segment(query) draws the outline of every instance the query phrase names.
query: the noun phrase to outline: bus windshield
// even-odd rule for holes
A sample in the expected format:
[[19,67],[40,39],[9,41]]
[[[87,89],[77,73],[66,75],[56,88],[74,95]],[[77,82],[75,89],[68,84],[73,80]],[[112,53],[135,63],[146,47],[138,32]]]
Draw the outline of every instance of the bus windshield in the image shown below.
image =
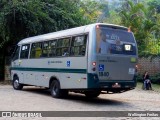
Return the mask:
[[97,42],[97,53],[102,54],[118,54],[135,55],[136,53],[136,45],[133,34],[131,33],[133,32],[128,32],[127,30],[117,29],[106,27],[101,27],[96,30],[97,31],[96,35],[98,36],[96,36]]

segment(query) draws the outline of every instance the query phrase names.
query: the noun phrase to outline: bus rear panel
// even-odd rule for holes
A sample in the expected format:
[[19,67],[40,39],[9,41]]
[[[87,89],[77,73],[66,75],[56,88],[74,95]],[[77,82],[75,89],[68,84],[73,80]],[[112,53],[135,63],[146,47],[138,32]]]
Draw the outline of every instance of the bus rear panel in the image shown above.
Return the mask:
[[89,64],[88,79],[88,88],[97,88],[101,90],[109,91],[114,92],[123,92],[128,90],[133,89],[136,87],[136,68],[135,68],[137,61],[137,45],[134,37],[132,31],[131,33],[128,29],[121,27],[113,26],[101,25],[97,25],[95,26],[96,32],[95,37],[96,41],[94,46],[96,46],[96,50],[90,49],[93,51],[96,51],[96,53],[91,53],[89,57],[93,58],[89,60]]

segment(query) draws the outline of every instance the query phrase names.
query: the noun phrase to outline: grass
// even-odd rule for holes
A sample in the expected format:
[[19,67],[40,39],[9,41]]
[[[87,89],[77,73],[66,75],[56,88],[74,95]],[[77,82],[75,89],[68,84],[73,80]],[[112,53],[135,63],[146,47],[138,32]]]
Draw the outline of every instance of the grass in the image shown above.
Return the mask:
[[[152,89],[156,92],[160,92],[160,85],[158,84],[152,84]],[[137,82],[137,84],[136,88],[141,89],[142,89],[142,83],[141,82]]]

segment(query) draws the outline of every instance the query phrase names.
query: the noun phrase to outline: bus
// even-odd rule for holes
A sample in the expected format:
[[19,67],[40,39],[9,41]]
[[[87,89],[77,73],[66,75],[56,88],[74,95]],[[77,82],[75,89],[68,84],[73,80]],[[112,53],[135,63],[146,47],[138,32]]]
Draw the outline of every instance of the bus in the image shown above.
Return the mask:
[[46,88],[50,90],[51,94],[54,98],[60,98],[66,96],[70,92],[82,93],[87,97],[93,98],[94,97],[98,97],[102,92],[107,93],[121,93],[130,90],[134,89],[136,86],[136,67],[138,56],[137,44],[133,34],[128,28],[121,26],[112,24],[100,23],[96,23],[88,25],[60,31],[32,37],[26,38],[20,41],[17,45],[12,57],[11,68],[11,78],[14,90],[20,90],[26,85],[38,86]]

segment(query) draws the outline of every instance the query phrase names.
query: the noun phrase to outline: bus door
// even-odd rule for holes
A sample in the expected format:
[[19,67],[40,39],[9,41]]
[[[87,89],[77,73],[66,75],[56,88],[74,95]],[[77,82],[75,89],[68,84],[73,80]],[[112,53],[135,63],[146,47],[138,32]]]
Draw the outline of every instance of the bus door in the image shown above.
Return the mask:
[[16,46],[15,50],[12,56],[11,71],[12,69],[11,75],[13,80],[13,75],[12,77],[13,72],[17,75],[18,75],[19,82],[22,83],[23,83],[23,80],[24,76],[22,72],[21,70],[20,72],[21,62],[21,61],[19,57],[20,50],[20,46]]

